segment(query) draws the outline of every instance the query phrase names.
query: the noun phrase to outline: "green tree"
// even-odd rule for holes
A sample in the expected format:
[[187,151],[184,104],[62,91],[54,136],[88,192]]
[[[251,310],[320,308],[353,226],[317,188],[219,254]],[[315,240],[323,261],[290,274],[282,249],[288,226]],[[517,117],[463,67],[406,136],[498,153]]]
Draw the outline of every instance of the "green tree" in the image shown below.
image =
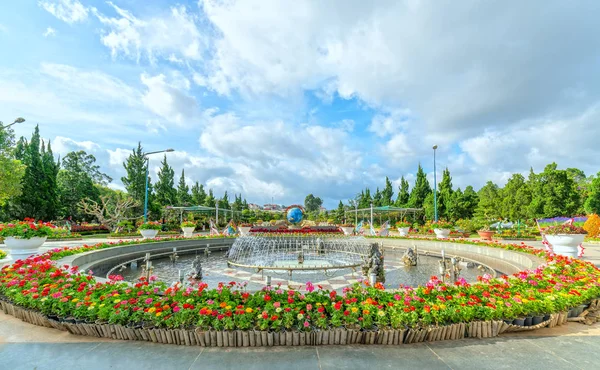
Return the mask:
[[[142,214],[145,200],[146,174],[146,159],[140,141],[137,148],[132,150],[132,152],[124,163],[123,165],[126,171],[126,176],[121,178],[122,182],[131,198],[136,202],[137,206],[132,211],[137,214]],[[150,177],[148,175],[148,194],[152,195],[152,185]]]
[[475,217],[483,221],[491,221],[500,217],[500,207],[501,207],[499,194],[500,190],[498,186],[489,180],[478,192],[479,202],[477,208],[475,212]]
[[521,219],[526,219],[528,213],[527,208],[531,201],[531,192],[527,184],[523,175],[516,173],[518,174],[513,174],[504,187],[500,192],[501,203],[500,208],[500,214],[502,218],[514,221],[517,221]]
[[410,195],[409,190],[409,183],[405,179],[403,175],[401,178],[401,183],[400,183],[398,196],[395,205],[398,207],[406,207],[408,204]]
[[37,125],[29,143],[22,138],[17,145],[15,153],[19,156],[18,159],[26,166],[22,181],[22,192],[20,196],[15,199],[12,211],[14,217],[21,219],[27,217],[31,217],[36,219],[51,220],[55,218],[57,214],[58,202],[57,177],[59,166],[54,160],[50,144],[47,151],[40,138],[39,128]]
[[98,189],[95,185],[95,182],[100,185],[106,184],[111,178],[100,172],[99,166],[95,164],[96,160],[94,156],[86,153],[85,151],[69,152],[62,160],[62,169],[59,171],[57,179],[60,209],[60,216],[65,217],[72,217],[76,220],[80,220],[91,221],[90,216],[82,212],[81,208],[79,205],[83,199],[88,199],[96,202],[100,202],[100,193]]
[[418,170],[416,176],[415,185],[411,191],[408,204],[412,208],[423,208],[425,202],[428,195],[432,193],[430,185],[422,168],[419,163]]
[[343,222],[345,218],[345,209],[344,205],[341,200],[340,200],[337,208],[334,214],[334,218],[336,222],[338,224]]
[[181,205],[183,204],[178,204],[178,193],[174,186],[174,170],[168,163],[166,154],[164,157],[158,173],[158,179],[154,187],[155,191],[154,199],[159,204],[162,209],[166,206]]
[[209,207],[215,207],[216,203],[216,200],[213,193],[212,189],[209,189],[209,192],[207,197],[206,197],[203,205]]
[[7,201],[20,195],[21,195],[22,184],[21,182],[25,172],[25,165],[15,158],[14,141],[14,134],[11,127],[4,127],[3,123],[0,120],[0,207],[4,206],[7,202]]
[[595,178],[593,178],[589,187],[589,192],[587,198],[585,202],[585,211],[589,214],[600,214],[600,173],[599,171]]
[[312,194],[310,194],[306,196],[304,203],[305,210],[310,213],[313,212],[319,212],[320,208],[323,203],[322,199],[318,197],[316,197]]
[[453,193],[452,184],[452,180],[448,167],[443,172],[442,180],[439,185],[437,200],[438,206],[438,218],[448,219],[453,212],[450,208],[452,207],[452,197]]
[[378,207],[383,205],[383,197],[382,193],[379,189],[378,186],[375,193],[375,194],[373,197],[373,203],[374,207]]
[[580,208],[581,200],[577,190],[576,183],[566,170],[558,170],[556,162],[546,166],[543,172],[535,176],[534,186],[532,188],[532,201],[530,207],[534,206],[533,211],[529,213],[530,217],[545,217],[568,216],[575,215]]
[[178,205],[183,206],[187,206],[191,204],[192,198],[189,192],[189,188],[185,181],[185,173],[183,168],[182,170],[181,177],[180,177],[177,190],[177,197]]
[[220,210],[221,209],[230,209],[230,207],[228,193],[226,190],[223,197],[218,202]]
[[358,204],[358,208],[360,209],[369,208],[371,203],[372,201],[373,203],[373,199],[371,196],[370,189],[366,187],[358,196],[358,200],[357,198]]
[[388,177],[386,175],[385,182],[385,186],[381,193],[382,200],[381,203],[382,206],[386,206],[393,205],[393,200],[392,200],[394,193],[392,184]]
[[204,189],[204,186],[197,181],[196,181],[191,190],[192,196],[192,201],[194,205],[203,205],[205,201],[207,195]]

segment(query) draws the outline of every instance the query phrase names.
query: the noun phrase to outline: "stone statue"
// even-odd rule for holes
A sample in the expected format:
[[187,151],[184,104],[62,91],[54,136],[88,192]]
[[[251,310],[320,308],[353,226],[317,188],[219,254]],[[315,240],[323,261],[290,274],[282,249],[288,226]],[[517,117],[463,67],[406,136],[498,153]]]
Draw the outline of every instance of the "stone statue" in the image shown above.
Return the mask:
[[298,263],[299,265],[303,264],[304,260],[304,255],[302,250],[301,250],[298,255]]
[[202,268],[201,261],[199,256],[197,256],[192,263],[192,273],[191,278],[197,280],[201,280],[203,276],[202,272]]
[[383,256],[381,252],[377,243],[373,243],[371,246],[371,250],[368,258],[366,262],[363,266],[363,274],[368,277],[373,274],[375,274],[377,282],[384,283],[385,281],[385,274],[383,266],[384,262]]
[[402,259],[403,263],[407,266],[416,266],[417,264],[417,255],[413,249],[414,248],[409,247],[405,252],[402,257]]

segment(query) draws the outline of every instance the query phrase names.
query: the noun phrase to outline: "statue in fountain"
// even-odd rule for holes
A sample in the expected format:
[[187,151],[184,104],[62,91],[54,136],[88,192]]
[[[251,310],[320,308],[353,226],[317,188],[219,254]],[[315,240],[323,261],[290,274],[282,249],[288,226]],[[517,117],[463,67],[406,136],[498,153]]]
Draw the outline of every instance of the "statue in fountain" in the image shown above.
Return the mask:
[[301,249],[298,255],[298,264],[301,265],[303,264],[304,260],[304,254],[302,250]]
[[192,273],[191,278],[197,280],[201,280],[203,276],[202,271],[202,267],[201,260],[199,256],[197,256],[192,263]]
[[416,266],[417,264],[417,255],[414,250],[413,248],[409,247],[405,252],[402,257],[402,259],[403,263],[407,266]]
[[378,243],[372,243],[370,253],[365,265],[363,265],[363,274],[368,277],[374,274],[376,277],[376,282],[383,283],[385,282],[385,274],[383,266],[384,264],[384,259],[379,247]]

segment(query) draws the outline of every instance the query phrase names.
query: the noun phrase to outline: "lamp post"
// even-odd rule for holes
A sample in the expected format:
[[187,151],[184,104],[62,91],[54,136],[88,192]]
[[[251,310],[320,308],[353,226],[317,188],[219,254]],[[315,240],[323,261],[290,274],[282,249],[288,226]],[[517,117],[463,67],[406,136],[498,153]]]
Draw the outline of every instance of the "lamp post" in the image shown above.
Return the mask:
[[373,221],[373,202],[371,202],[370,205],[370,230],[374,230]]
[[433,146],[434,156],[434,221],[436,222],[438,221],[437,202],[437,189],[436,170],[436,149],[439,147],[436,145]]
[[172,152],[175,150],[170,148],[165,150],[146,153],[143,154],[143,157],[146,161],[146,169],[145,190],[144,211],[144,222],[147,222],[148,218],[147,216],[148,212],[148,191],[149,183],[148,179],[149,173],[149,160],[148,155],[156,154],[161,153],[168,152]]
[[20,123],[25,122],[25,119],[21,117],[19,117],[13,121],[13,123],[7,125],[2,127],[0,127],[0,129],[5,129],[17,123]]

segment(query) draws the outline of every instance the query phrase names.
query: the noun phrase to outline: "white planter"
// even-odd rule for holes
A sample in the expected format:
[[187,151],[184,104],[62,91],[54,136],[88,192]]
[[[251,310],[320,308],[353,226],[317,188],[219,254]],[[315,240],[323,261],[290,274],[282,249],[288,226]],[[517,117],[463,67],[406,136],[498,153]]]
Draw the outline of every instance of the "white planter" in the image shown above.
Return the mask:
[[195,229],[195,227],[183,227],[181,228],[184,233],[184,237],[192,237]]
[[346,236],[352,235],[354,230],[354,227],[341,227],[342,230]]
[[448,238],[449,235],[451,231],[450,229],[434,229],[434,233],[435,233],[437,238],[439,239],[443,239]]
[[6,237],[4,241],[6,251],[9,252],[9,257],[13,260],[24,259],[28,257],[39,253],[39,248],[43,245],[47,238],[48,237],[33,237],[29,239],[24,239],[12,237]]
[[244,226],[240,226],[239,228],[240,236],[248,236],[250,235],[250,231],[252,227]]
[[404,237],[408,236],[408,232],[409,234],[410,227],[398,227],[398,231],[400,236]]
[[159,231],[160,230],[146,229],[144,230],[139,230],[141,234],[144,239],[151,239],[156,237]]
[[552,246],[554,253],[575,258],[579,257],[578,256],[578,247],[584,240],[585,234],[558,234],[556,235],[545,235],[546,239]]

